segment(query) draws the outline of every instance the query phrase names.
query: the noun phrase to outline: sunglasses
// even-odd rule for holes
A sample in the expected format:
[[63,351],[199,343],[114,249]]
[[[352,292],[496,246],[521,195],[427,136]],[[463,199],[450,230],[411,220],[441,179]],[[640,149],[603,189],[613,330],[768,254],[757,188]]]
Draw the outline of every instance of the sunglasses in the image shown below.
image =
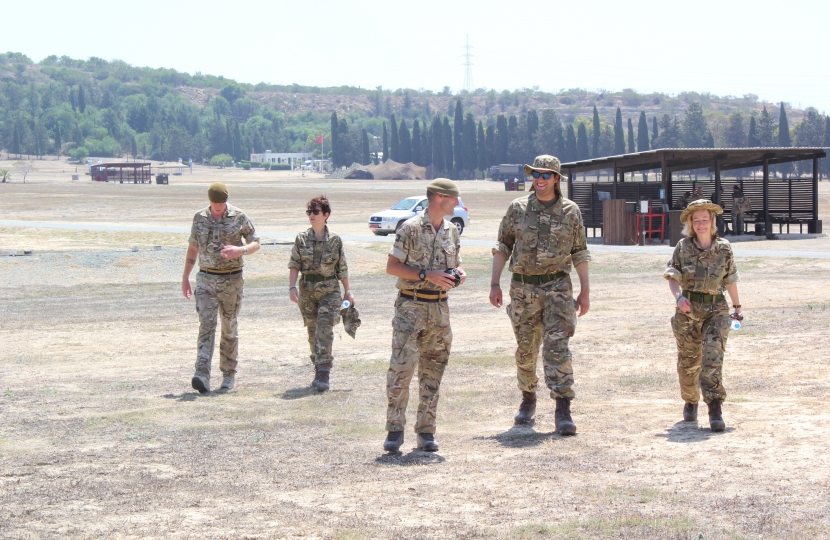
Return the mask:
[[307,212],[305,213],[310,216],[312,214],[317,215],[321,213],[321,210],[318,208],[313,208],[315,209],[305,211]]
[[533,171],[531,174],[533,178],[537,179],[541,177],[542,178],[546,180],[550,179],[555,173],[541,173],[537,171]]

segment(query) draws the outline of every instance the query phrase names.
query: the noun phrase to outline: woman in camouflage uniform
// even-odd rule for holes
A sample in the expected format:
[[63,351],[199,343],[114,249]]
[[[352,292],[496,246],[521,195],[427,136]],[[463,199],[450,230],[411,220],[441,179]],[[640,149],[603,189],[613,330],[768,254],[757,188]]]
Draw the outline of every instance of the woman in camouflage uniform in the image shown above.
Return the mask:
[[[338,235],[329,231],[327,224],[331,209],[328,199],[323,195],[309,200],[306,211],[311,227],[306,231],[297,235],[289,260],[289,293],[291,302],[298,303],[307,330],[312,362],[315,367],[315,377],[311,386],[321,392],[329,389],[329,375],[332,364],[333,327],[339,322],[341,305],[343,297],[354,306],[355,298],[349,287],[348,268],[342,240]],[[343,282],[344,294],[342,299],[338,280]],[[298,289],[297,277],[302,274]]]
[[676,300],[676,311],[671,323],[678,347],[678,371],[682,397],[685,402],[683,413],[684,421],[695,421],[701,389],[709,410],[709,420],[712,431],[723,431],[725,427],[721,405],[727,394],[722,383],[722,367],[725,348],[731,321],[728,307],[723,292],[728,292],[735,311],[734,318],[742,319],[737,283],[739,279],[730,243],[718,236],[714,217],[724,211],[721,207],[704,198],[689,204],[681,215],[684,237],[677,245],[664,275]]

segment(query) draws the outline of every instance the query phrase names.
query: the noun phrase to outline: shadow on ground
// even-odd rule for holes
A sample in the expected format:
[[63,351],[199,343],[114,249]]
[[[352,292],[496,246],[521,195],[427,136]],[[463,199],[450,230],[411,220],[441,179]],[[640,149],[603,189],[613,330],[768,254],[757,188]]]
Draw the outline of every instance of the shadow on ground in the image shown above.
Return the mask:
[[712,432],[708,425],[702,425],[695,421],[691,422],[681,421],[676,423],[664,433],[657,434],[656,437],[667,438],[670,442],[683,443],[688,443],[699,442],[734,431],[734,427],[727,427],[725,431],[721,433]]
[[197,391],[187,392],[180,394],[166,394],[162,396],[166,399],[171,399],[183,402],[190,402],[198,400],[196,399],[212,398],[227,394],[227,390],[222,389],[210,392],[205,394],[201,394]]
[[427,452],[413,448],[409,453],[405,454],[401,452],[389,453],[379,456],[374,461],[379,464],[403,466],[423,465],[433,463],[443,463],[446,458],[436,453]]
[[499,434],[488,436],[476,437],[475,440],[495,441],[505,447],[518,448],[535,446],[546,440],[562,438],[556,432],[544,433],[533,430],[534,421],[521,425],[514,425],[505,432]]

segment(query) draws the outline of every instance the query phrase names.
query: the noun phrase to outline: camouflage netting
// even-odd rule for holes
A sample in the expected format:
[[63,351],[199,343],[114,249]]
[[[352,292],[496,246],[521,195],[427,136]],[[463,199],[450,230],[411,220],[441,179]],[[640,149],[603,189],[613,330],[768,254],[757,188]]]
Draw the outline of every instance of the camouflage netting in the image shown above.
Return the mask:
[[390,159],[383,163],[376,165],[361,166],[349,172],[345,177],[352,179],[356,179],[403,180],[428,179],[426,168],[415,165],[412,162],[404,164],[398,163]]

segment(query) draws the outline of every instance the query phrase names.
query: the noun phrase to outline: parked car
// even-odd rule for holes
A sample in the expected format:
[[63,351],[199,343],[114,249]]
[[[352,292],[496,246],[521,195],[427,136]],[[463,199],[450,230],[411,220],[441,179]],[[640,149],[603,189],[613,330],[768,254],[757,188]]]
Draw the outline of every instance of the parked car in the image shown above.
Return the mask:
[[[390,209],[373,214],[370,218],[368,223],[369,227],[375,235],[384,236],[394,232],[408,219],[423,211],[427,207],[428,203],[426,196],[417,196],[404,199]],[[454,214],[450,219],[461,235],[470,222],[467,208],[459,197],[458,205],[454,210]]]

